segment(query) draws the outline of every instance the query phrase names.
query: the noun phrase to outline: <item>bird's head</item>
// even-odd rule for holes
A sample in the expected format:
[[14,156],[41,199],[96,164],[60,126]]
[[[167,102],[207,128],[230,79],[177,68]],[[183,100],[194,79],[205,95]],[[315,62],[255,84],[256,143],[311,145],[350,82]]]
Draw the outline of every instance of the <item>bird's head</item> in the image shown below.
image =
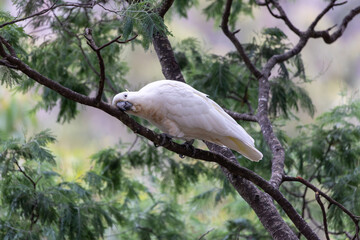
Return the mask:
[[125,111],[134,111],[134,113],[136,109],[134,105],[136,105],[136,92],[128,92],[128,91],[126,92],[118,93],[118,94],[114,96],[112,103],[112,105],[113,105],[119,108],[120,110]]

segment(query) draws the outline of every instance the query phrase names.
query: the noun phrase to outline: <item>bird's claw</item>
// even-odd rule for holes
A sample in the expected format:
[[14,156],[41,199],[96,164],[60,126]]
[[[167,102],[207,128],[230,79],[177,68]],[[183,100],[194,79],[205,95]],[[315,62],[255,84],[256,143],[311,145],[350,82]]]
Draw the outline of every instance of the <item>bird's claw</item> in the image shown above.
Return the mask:
[[[186,150],[191,150],[192,152],[191,156],[192,158],[195,154],[196,149],[195,148],[193,145],[194,141],[194,139],[187,141],[182,144],[182,145],[186,147]],[[181,154],[179,154],[180,159],[181,158],[184,158],[185,156]]]
[[170,144],[168,144],[165,146],[165,145],[167,142],[172,140],[172,138],[169,134],[164,133],[160,134],[160,136],[161,140],[159,144],[154,143],[155,148],[156,147],[163,146],[165,147],[167,146]]

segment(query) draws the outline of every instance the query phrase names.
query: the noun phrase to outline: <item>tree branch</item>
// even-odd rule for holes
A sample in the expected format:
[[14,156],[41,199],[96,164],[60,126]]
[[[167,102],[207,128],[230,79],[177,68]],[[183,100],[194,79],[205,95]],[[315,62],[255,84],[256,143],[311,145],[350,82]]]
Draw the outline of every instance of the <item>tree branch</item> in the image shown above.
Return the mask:
[[226,109],[223,110],[233,118],[236,120],[241,120],[246,121],[257,122],[257,119],[255,115],[248,114],[244,113],[240,113],[236,112]]
[[[297,27],[294,26],[288,17],[286,13],[280,4],[278,0],[265,0],[266,4],[266,6],[271,15],[275,17],[275,18],[282,19],[284,22],[289,28],[291,30],[297,35],[301,37],[304,33],[300,31]],[[272,11],[270,6],[268,5],[271,3],[277,9],[280,15],[275,15]]]
[[296,177],[284,176],[283,181],[294,181],[299,182],[303,184],[314,191],[314,192],[323,197],[332,204],[337,206],[338,207],[351,218],[354,223],[356,228],[356,232],[354,237],[359,238],[359,233],[360,229],[359,226],[360,216],[357,216],[352,213],[341,204],[333,199],[309,182],[304,179],[300,177]]
[[321,200],[318,192],[315,192],[315,196],[316,200],[320,206],[322,212],[323,218],[324,229],[325,235],[327,240],[330,240],[328,229],[327,221],[326,212],[324,205]]
[[224,33],[234,45],[245,64],[252,74],[258,79],[262,76],[261,72],[255,67],[249,58],[241,44],[237,38],[236,38],[234,33],[230,32],[228,25],[228,24],[230,13],[232,2],[232,0],[227,0],[225,8],[222,19],[221,27]]
[[33,187],[35,194],[35,200],[33,204],[32,205],[31,209],[30,224],[30,228],[29,226],[30,232],[36,223],[38,220],[39,216],[40,215],[35,212],[38,204],[38,201],[36,197],[36,190],[38,181],[42,178],[41,177],[35,182],[21,167],[15,157],[13,157],[13,161],[17,167],[18,169],[23,175],[26,178],[30,181]]
[[0,28],[2,28],[8,25],[23,21],[31,18],[45,14],[51,10],[53,10],[59,7],[74,7],[89,8],[93,8],[94,4],[92,3],[80,4],[82,3],[65,3],[56,5],[56,3],[55,2],[52,6],[46,9],[40,11],[36,13],[19,19],[15,19],[11,21],[7,22],[4,23],[0,25]]
[[137,38],[138,35],[136,33],[136,35],[124,41],[119,41],[119,39],[123,36],[121,35],[119,36],[107,43],[98,48],[99,51],[106,47],[115,42],[122,44],[127,43]]
[[342,36],[342,35],[345,31],[350,21],[352,21],[353,18],[359,14],[360,14],[360,6],[359,6],[354,9],[353,9],[346,15],[342,21],[342,22],[338,28],[338,30],[331,34],[329,34],[329,32],[332,28],[322,31],[315,31],[311,32],[311,37],[314,38],[321,38],[323,39],[325,43],[330,44],[334,42],[340,37]]
[[[67,33],[72,36],[76,38],[78,43],[77,44],[86,62],[92,71],[99,77],[101,77],[101,75],[95,68],[89,59],[84,50],[82,46],[82,43],[80,38],[77,34],[73,32],[64,25],[54,12],[53,13],[55,18],[59,24],[62,29]],[[118,91],[108,78],[105,75],[105,80],[108,85],[113,92],[117,93]],[[129,41],[133,40],[133,38],[132,38],[127,41]],[[135,38],[138,36],[136,35],[134,38]],[[119,42],[122,43],[126,43],[124,42]]]
[[170,8],[172,5],[174,1],[175,0],[162,0],[162,2],[161,2],[159,7],[154,11],[157,12],[160,17],[161,15],[162,19],[164,16]]
[[101,50],[101,49],[97,47],[95,42],[92,36],[92,31],[90,28],[86,28],[85,31],[84,35],[87,40],[87,44],[95,51],[98,59],[100,71],[100,78],[98,90],[96,97],[96,101],[100,103],[101,99],[103,92],[105,80],[105,67],[103,59],[100,52]]

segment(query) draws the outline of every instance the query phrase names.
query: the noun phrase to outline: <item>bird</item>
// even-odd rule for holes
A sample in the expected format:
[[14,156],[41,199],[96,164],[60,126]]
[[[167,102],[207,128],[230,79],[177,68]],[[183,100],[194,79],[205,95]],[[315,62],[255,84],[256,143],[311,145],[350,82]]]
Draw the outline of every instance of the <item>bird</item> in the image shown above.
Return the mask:
[[113,99],[112,104],[121,110],[131,115],[137,116],[145,119],[154,125],[169,137],[180,139],[190,142],[196,139],[208,141],[217,144],[221,146],[225,146],[238,152],[249,160],[259,162],[264,155],[254,147],[254,139],[229,115],[214,101],[210,99],[208,95],[197,90],[183,82],[172,80],[157,80],[146,85],[138,91],[127,91],[116,94]]

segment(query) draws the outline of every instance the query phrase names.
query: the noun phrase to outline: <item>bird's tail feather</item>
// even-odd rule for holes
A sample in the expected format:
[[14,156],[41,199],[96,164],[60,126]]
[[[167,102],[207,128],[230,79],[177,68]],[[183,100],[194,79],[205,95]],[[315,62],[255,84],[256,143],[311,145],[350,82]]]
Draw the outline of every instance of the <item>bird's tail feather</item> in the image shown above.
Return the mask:
[[252,145],[246,143],[236,138],[228,136],[222,139],[221,138],[221,143],[226,146],[238,152],[250,160],[253,161],[257,162],[261,160],[263,156],[263,154]]

